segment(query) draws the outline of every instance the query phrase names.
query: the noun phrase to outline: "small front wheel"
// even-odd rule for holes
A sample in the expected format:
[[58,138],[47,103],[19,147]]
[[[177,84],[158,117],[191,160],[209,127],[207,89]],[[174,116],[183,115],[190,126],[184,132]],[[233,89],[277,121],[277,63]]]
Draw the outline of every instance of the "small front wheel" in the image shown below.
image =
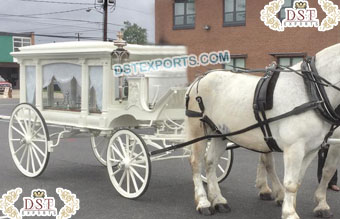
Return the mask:
[[119,194],[126,198],[133,199],[137,198],[144,194],[148,187],[151,174],[151,164],[148,150],[142,138],[131,130],[125,129],[121,129],[114,133],[110,140],[107,151],[107,168],[110,179],[113,185]]

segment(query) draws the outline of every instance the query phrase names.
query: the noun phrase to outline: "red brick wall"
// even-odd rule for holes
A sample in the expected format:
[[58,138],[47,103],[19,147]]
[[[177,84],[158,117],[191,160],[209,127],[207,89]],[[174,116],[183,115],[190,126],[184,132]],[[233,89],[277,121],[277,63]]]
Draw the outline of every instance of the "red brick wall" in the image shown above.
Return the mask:
[[[195,0],[196,6],[196,20],[194,29],[177,30],[173,30],[173,8],[174,0],[155,0],[155,37],[157,45],[158,44],[186,45],[190,54],[198,54],[205,52],[224,50],[228,50],[233,54],[247,54],[246,65],[247,68],[262,68],[276,59],[268,53],[289,53],[293,52],[306,53],[313,56],[317,51],[329,46],[340,42],[340,25],[330,31],[324,32],[320,32],[315,28],[286,28],[284,32],[280,32],[274,31],[265,26],[260,19],[260,11],[271,1],[267,0],[247,0],[246,7],[246,26],[223,27],[223,0]],[[189,81],[192,81],[196,74],[205,72],[208,69],[201,67],[189,69],[188,74]],[[318,12],[318,17],[321,21],[325,14],[315,0],[310,0],[310,7],[317,8]],[[204,25],[210,25],[211,29],[207,31],[203,29]],[[222,66],[209,66],[207,67],[220,68]]]

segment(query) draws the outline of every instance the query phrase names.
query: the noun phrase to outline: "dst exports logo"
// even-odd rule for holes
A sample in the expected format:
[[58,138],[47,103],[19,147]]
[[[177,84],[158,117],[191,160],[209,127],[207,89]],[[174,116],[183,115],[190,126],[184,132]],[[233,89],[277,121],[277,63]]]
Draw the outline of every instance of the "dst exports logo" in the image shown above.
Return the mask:
[[327,31],[332,29],[337,26],[340,20],[340,11],[337,6],[332,1],[328,0],[318,0],[318,3],[321,7],[326,16],[321,22],[317,17],[318,13],[316,8],[310,8],[309,3],[305,0],[300,0],[294,1],[292,8],[285,8],[285,18],[281,22],[278,16],[285,2],[284,0],[274,0],[269,3],[261,12],[261,19],[264,23],[267,26],[271,29],[277,31],[283,31],[287,28],[292,27],[313,27],[318,28],[319,31]]
[[75,194],[68,190],[67,189],[57,188],[56,192],[61,200],[65,205],[58,211],[55,206],[55,198],[47,196],[46,190],[38,189],[32,190],[30,197],[23,197],[23,208],[19,211],[14,205],[19,198],[22,192],[22,188],[18,188],[9,191],[5,194],[4,194],[0,200],[0,210],[5,217],[0,216],[0,218],[21,219],[25,216],[26,217],[47,216],[53,216],[57,219],[66,219],[70,218],[76,214],[77,210],[79,210],[79,199],[77,199]]

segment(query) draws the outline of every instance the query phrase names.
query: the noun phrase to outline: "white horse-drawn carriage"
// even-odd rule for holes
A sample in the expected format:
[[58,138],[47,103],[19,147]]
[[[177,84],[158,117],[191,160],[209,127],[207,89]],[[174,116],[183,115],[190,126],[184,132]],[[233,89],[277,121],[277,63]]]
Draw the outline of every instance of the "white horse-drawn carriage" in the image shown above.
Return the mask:
[[[183,127],[184,111],[184,97],[186,90],[187,80],[186,69],[180,69],[169,71],[150,72],[142,76],[120,77],[114,77],[111,65],[124,61],[136,61],[175,56],[186,54],[186,48],[181,46],[149,46],[127,45],[123,51],[121,46],[119,52],[113,43],[107,42],[68,42],[33,46],[21,48],[19,52],[11,53],[20,63],[20,104],[14,109],[10,118],[9,129],[9,143],[13,159],[20,172],[29,177],[35,177],[40,175],[46,167],[49,159],[49,154],[59,145],[60,139],[75,136],[82,136],[86,133],[90,134],[92,148],[96,157],[103,165],[107,165],[109,177],[116,190],[123,196],[129,198],[137,198],[146,191],[150,179],[151,161],[188,157],[190,153],[189,149],[184,149],[182,154],[173,154],[169,151],[151,156],[148,150],[162,149],[185,139]],[[219,180],[222,181],[229,173],[232,162],[232,151],[226,150],[220,160],[220,167]]]

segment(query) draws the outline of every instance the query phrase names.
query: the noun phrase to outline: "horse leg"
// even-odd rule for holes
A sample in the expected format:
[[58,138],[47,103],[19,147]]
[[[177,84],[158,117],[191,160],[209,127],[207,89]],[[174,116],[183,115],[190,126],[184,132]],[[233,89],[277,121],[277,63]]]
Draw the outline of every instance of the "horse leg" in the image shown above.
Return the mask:
[[[204,188],[203,183],[201,176],[202,170],[202,165],[204,160],[204,156],[206,152],[207,141],[202,141],[196,143],[192,145],[191,151],[190,162],[192,168],[194,187],[195,198],[196,210],[200,213],[204,215],[210,215],[214,213],[210,203],[208,200],[206,192]],[[199,120],[188,119],[187,128],[188,126],[187,134],[188,132],[188,139],[193,139],[204,135],[204,132],[200,124]]]
[[261,200],[273,200],[272,195],[272,191],[269,186],[267,180],[267,174],[266,165],[267,159],[266,154],[260,154],[257,168],[256,183],[256,188],[260,189],[259,194]]
[[329,149],[328,153],[323,170],[322,175],[322,177],[319,185],[316,191],[315,192],[315,200],[317,201],[317,205],[313,211],[316,217],[328,218],[332,216],[333,215],[328,204],[326,200],[326,193],[328,185],[336,170],[340,155],[340,145],[334,145],[329,148]]
[[275,197],[275,201],[279,207],[280,206],[281,206],[283,202],[284,194],[284,190],[282,185],[276,173],[274,158],[272,153],[268,153],[266,154],[262,154],[260,158],[261,159],[272,182],[273,194],[273,196]]
[[284,168],[285,166],[284,175],[284,186],[285,190],[284,199],[282,210],[282,219],[300,219],[296,211],[296,197],[298,189],[300,185],[299,182],[299,178],[305,155],[304,148],[305,150],[305,144],[302,142],[297,142],[284,149]]
[[222,196],[221,191],[218,184],[218,180],[216,175],[216,171],[218,163],[219,158],[221,157],[226,148],[226,143],[228,142],[221,140],[223,139],[212,139],[206,155],[206,173],[207,181],[208,197],[211,203],[213,208],[220,212],[226,213],[231,211],[231,209],[227,203],[227,200]]

